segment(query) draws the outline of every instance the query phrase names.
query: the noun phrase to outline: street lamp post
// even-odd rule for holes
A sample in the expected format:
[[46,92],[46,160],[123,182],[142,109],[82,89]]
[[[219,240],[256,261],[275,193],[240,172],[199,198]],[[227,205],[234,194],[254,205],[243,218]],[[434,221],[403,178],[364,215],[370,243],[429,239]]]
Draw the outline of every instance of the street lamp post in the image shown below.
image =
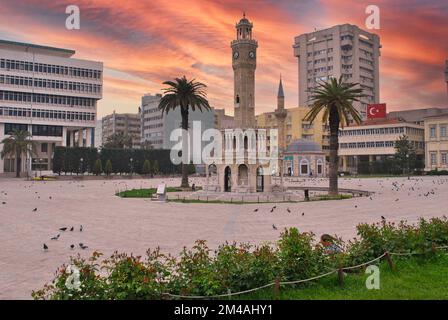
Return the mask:
[[82,176],[83,174],[83,163],[84,159],[82,158],[80,158],[80,169]]
[[133,169],[133,158],[130,158],[130,173],[132,179]]

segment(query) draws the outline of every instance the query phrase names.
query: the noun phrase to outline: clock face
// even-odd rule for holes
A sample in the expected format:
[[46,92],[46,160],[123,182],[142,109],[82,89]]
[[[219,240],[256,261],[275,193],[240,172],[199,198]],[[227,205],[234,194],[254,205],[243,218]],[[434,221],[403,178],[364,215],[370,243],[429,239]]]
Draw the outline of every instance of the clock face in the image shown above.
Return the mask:
[[239,53],[240,52],[236,51],[233,53],[233,57],[234,59],[238,59],[239,55]]
[[255,59],[255,52],[251,51],[249,53],[249,57],[253,59],[254,57]]

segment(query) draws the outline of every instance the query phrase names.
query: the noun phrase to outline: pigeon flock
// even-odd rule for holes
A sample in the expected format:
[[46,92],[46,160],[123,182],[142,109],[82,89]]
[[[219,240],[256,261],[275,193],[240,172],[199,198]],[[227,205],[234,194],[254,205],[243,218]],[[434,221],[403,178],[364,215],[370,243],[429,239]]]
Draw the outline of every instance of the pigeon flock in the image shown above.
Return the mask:
[[[400,194],[400,197],[393,197],[393,199],[389,210],[392,212],[394,208],[392,204],[407,200],[403,198],[403,190],[408,197],[413,198],[419,197],[431,199],[431,197],[437,194],[440,186],[448,184],[448,178],[439,177],[439,178],[432,179],[431,184],[434,185],[430,188],[421,184],[425,180],[421,177],[414,177],[403,180],[404,179],[399,180],[392,178],[377,179],[376,182],[381,190],[366,196],[370,201],[374,201],[377,196],[387,193],[389,195]],[[322,186],[322,183],[326,184],[328,180],[320,178],[308,178],[304,179],[290,179],[289,182],[293,182],[297,186]],[[361,189],[365,187],[361,182],[361,178],[344,178],[345,182],[348,182],[353,185],[352,188],[357,188]],[[352,207],[359,210],[364,206],[361,206],[364,197],[356,197],[351,200],[356,202]],[[380,212],[379,218],[381,218],[381,221],[386,221],[387,210],[386,212]],[[268,209],[270,213],[274,213],[278,206],[269,207]],[[288,213],[294,213],[288,206],[285,211]],[[255,213],[261,212],[261,208],[257,208],[252,211]],[[274,224],[272,224],[272,230],[278,230],[278,227]],[[305,212],[301,212],[301,216],[305,216]]]

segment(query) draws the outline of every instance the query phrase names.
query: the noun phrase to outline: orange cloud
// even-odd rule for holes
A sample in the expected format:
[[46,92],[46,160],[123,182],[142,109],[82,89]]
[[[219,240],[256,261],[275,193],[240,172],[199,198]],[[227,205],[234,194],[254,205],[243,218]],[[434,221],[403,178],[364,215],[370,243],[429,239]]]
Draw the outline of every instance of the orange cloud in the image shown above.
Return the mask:
[[[120,112],[137,112],[142,94],[161,92],[163,81],[185,74],[207,84],[211,105],[232,111],[233,81],[230,42],[235,36],[235,24],[240,18],[244,9],[254,25],[254,36],[259,42],[256,78],[256,113],[274,110],[279,76],[282,73],[285,90],[287,107],[296,107],[298,99],[298,81],[297,62],[293,55],[292,46],[294,37],[302,33],[342,23],[352,23],[363,27],[366,16],[364,9],[371,1],[343,0],[298,1],[292,0],[264,0],[244,2],[235,0],[221,1],[191,0],[173,1],[151,0],[131,0],[116,2],[101,0],[77,0],[81,13],[81,30],[69,31],[65,29],[65,7],[73,1],[31,0],[20,1],[4,0],[0,14],[0,37],[10,39],[73,49],[77,51],[75,57],[103,61],[105,66],[104,97],[100,102],[98,112],[101,117],[115,109]],[[441,1],[398,0],[393,2],[381,0],[375,2],[381,8],[381,28],[378,32],[383,46],[380,66],[381,100],[396,108],[446,106],[446,91],[442,76],[444,59],[448,59],[447,24],[448,6]]]

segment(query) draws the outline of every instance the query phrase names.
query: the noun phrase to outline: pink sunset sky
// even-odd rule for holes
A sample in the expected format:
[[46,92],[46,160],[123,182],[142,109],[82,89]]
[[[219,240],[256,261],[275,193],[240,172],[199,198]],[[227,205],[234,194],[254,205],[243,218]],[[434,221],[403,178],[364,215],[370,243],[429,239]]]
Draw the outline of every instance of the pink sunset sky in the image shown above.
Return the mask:
[[[294,36],[344,23],[356,24],[365,30],[365,8],[372,3],[381,9],[381,29],[373,31],[380,36],[382,47],[380,65],[381,102],[387,103],[389,111],[394,110],[433,107],[448,107],[447,89],[444,80],[444,67],[448,54],[448,1],[396,0],[392,1],[332,0],[239,0],[129,0],[121,1],[87,0],[56,1],[52,0],[26,0],[22,1],[2,0],[0,11],[0,39],[27,42],[76,50],[75,58],[96,60],[104,62],[104,83],[103,98],[99,103],[98,113],[100,117],[112,112],[137,112],[142,95],[146,93],[161,93],[163,81],[184,75],[207,84],[210,103],[213,107],[224,108],[232,114],[233,78],[230,43],[235,36],[235,24],[242,16],[243,10],[254,25],[253,36],[259,42],[256,78],[256,114],[275,109],[279,75],[282,74],[286,98],[286,108],[298,106],[298,66],[292,50]],[[75,4],[81,10],[81,30],[67,30],[65,26],[65,7]]]

